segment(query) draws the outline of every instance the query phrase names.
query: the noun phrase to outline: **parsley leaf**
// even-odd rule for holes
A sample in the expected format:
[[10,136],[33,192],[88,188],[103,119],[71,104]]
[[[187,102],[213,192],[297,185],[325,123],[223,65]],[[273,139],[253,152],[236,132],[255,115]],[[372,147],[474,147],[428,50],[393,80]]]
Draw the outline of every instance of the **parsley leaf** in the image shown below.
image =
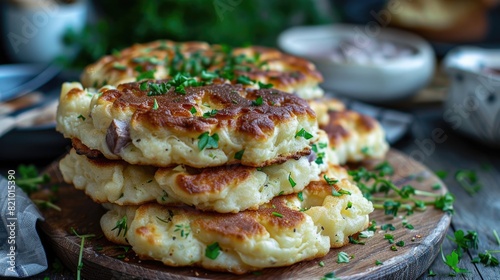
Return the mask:
[[337,259],[337,263],[349,263],[350,257],[347,253],[342,251],[343,252],[338,253]]
[[444,195],[437,198],[436,199],[434,203],[434,205],[437,209],[441,209],[442,211],[450,214],[454,214],[453,201],[454,203],[455,197],[449,192]]
[[299,192],[298,191],[297,196],[299,200],[299,201],[303,202],[304,200],[303,196],[303,192]]
[[246,85],[250,85],[254,83],[255,82],[248,77],[249,76],[241,75],[243,76],[238,76],[237,80],[236,80],[238,83]]
[[302,137],[306,139],[307,140],[311,139],[312,137],[313,139],[313,135],[308,132],[303,128],[297,132],[295,136],[296,137]]
[[241,160],[245,150],[241,150],[237,152],[236,152],[234,156],[235,159],[240,160]]
[[210,137],[209,132],[204,132],[197,138],[199,139],[198,143],[198,147],[200,151],[206,148],[208,149],[211,148],[218,148],[218,143],[219,137],[217,133],[212,134]]
[[256,100],[252,101],[252,106],[259,106],[263,104],[263,100],[262,96],[258,96]]
[[463,230],[458,230],[454,232],[454,237],[448,236],[447,237],[448,239],[457,244],[458,248],[457,249],[457,254],[461,257],[463,252],[468,249],[478,249],[478,236],[477,232],[473,231],[467,231],[466,235]]
[[273,87],[273,84],[270,83],[266,84],[259,81],[258,82],[259,89],[268,89]]
[[277,212],[272,212],[272,215],[280,218],[283,218],[283,215]]
[[326,274],[320,279],[323,280],[340,280],[340,278],[335,277],[335,273],[334,272],[330,272]]
[[469,270],[458,267],[459,262],[459,260],[460,262],[458,253],[454,250],[449,254],[445,256],[442,250],[441,249],[441,253],[443,261],[443,262],[451,268],[454,272],[454,273],[458,273],[460,274],[465,273],[469,272],[467,271]]
[[159,106],[157,102],[156,98],[155,97],[154,102],[152,109],[155,110],[156,110],[160,107]]
[[115,227],[111,229],[112,231],[116,229],[118,229],[117,236],[121,236],[120,235],[123,229],[123,236],[125,237],[127,233],[128,229],[127,222],[127,216],[123,216],[120,220],[117,221]]
[[139,66],[134,69],[139,73],[137,77],[136,76],[136,81],[140,81],[146,79],[155,79],[154,73],[155,75],[155,70],[152,70],[144,71],[142,67]]
[[477,173],[471,170],[460,170],[455,173],[455,178],[459,184],[463,187],[466,192],[471,196],[475,194],[480,190],[482,186],[481,185],[478,181]]
[[479,253],[477,257],[472,260],[473,263],[482,263],[486,266],[497,266],[499,265],[499,261],[496,257],[492,256],[490,251],[486,250],[484,254]]
[[215,116],[218,112],[218,110],[214,109],[213,110],[206,112],[203,114],[203,118],[209,118]]
[[292,188],[294,188],[296,185],[296,183],[291,176],[291,173],[289,173],[288,180]]

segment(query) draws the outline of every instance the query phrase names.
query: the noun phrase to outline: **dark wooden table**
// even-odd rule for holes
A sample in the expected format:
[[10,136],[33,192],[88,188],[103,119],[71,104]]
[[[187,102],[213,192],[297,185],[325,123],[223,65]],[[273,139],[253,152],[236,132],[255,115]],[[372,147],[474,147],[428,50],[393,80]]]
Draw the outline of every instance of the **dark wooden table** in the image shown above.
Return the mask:
[[[493,236],[494,228],[500,235],[500,150],[495,150],[473,141],[462,136],[452,129],[442,119],[442,106],[436,105],[419,105],[411,109],[403,109],[415,116],[415,121],[407,135],[397,143],[393,147],[420,161],[432,170],[448,171],[448,175],[444,180],[449,190],[456,197],[455,212],[448,235],[452,235],[457,230],[476,230],[480,239],[479,250],[464,255],[459,266],[468,269],[470,273],[452,277],[448,275],[451,270],[444,264],[439,256],[430,267],[438,276],[429,277],[425,274],[418,279],[500,279],[500,266],[494,267],[486,267],[482,264],[472,264],[470,260],[486,250],[500,250],[500,246]],[[455,172],[461,169],[475,170],[483,187],[477,194],[471,196],[460,186],[454,177]],[[51,279],[73,279],[73,274],[70,269],[62,267],[56,270],[59,266],[50,248],[46,248],[49,261],[49,269],[33,279],[43,279],[47,276]],[[447,137],[443,143],[432,142],[432,132],[436,129],[442,129]],[[449,240],[445,240],[442,249],[446,254],[451,252],[455,247]],[[1,172],[15,167],[17,163],[0,162],[0,168]],[[36,163],[41,166],[56,159],[48,159]],[[65,147],[61,147],[61,154],[65,151]],[[500,254],[493,255],[500,259]]]

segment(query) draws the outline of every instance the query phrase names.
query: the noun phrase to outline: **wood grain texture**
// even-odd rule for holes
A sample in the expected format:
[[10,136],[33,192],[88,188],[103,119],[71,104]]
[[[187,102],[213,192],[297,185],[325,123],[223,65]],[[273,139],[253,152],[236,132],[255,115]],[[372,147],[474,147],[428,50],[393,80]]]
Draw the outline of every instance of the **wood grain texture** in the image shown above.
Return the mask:
[[[454,232],[461,230],[465,231],[470,230],[477,231],[479,239],[479,250],[471,250],[460,260],[459,267],[468,269],[469,273],[453,277],[449,276],[451,269],[442,261],[440,255],[430,267],[438,276],[428,277],[426,272],[418,279],[422,280],[449,279],[500,279],[500,266],[494,267],[471,263],[471,259],[477,256],[485,250],[500,250],[500,246],[495,239],[492,232],[496,230],[500,235],[500,150],[495,150],[480,144],[457,133],[443,121],[443,112],[437,108],[412,109],[411,113],[416,116],[411,136],[395,145],[407,154],[425,153],[424,157],[418,159],[431,169],[449,172],[448,176],[443,180],[450,192],[456,197],[455,203],[455,212],[447,235],[453,236]],[[472,170],[476,172],[482,186],[481,190],[473,195],[469,195],[457,181],[454,176],[457,171],[462,169]],[[424,151],[418,143],[422,143],[426,139],[431,139],[433,132],[437,129],[441,129],[446,135],[444,143],[434,143],[434,146],[427,145],[427,151]],[[448,254],[458,246],[446,239],[442,245],[444,254]],[[500,258],[500,254],[494,254],[495,257]]]
[[[328,255],[319,259],[299,263],[289,267],[265,269],[257,275],[253,273],[241,275],[207,271],[201,268],[172,268],[155,261],[140,261],[132,250],[128,252],[104,239],[99,224],[99,219],[105,211],[100,205],[94,203],[81,192],[66,184],[60,184],[58,205],[64,210],[60,212],[52,210],[43,210],[45,221],[39,225],[41,230],[47,235],[52,248],[67,267],[76,270],[80,243],[80,239],[71,233],[70,228],[75,228],[79,234],[95,234],[96,238],[86,239],[83,253],[84,261],[82,276],[87,279],[121,279],[125,278],[170,279],[193,279],[197,278],[220,279],[318,279],[327,273],[334,271],[337,277],[353,279],[415,279],[427,270],[439,252],[440,245],[445,237],[451,219],[449,215],[430,207],[424,212],[417,212],[406,219],[416,227],[412,230],[403,227],[401,217],[394,218],[384,215],[383,211],[377,210],[369,217],[380,225],[392,223],[397,230],[388,232],[393,235],[396,242],[402,240],[407,244],[403,247],[397,247],[398,251],[392,251],[383,231],[376,232],[374,236],[365,240],[367,245],[350,244],[340,249],[332,249]],[[433,184],[442,182],[427,168],[397,151],[391,150],[386,159],[397,169],[393,180],[400,185],[410,184],[418,189],[430,191]],[[63,181],[55,162],[47,169],[57,183]],[[342,251],[354,257],[349,263],[337,264],[337,254]],[[367,168],[373,167],[377,162],[366,163]],[[375,266],[375,260],[383,261],[383,265]],[[324,268],[317,265],[321,260],[325,263]],[[439,193],[444,193],[447,189],[443,186]],[[44,196],[43,192],[37,195]]]

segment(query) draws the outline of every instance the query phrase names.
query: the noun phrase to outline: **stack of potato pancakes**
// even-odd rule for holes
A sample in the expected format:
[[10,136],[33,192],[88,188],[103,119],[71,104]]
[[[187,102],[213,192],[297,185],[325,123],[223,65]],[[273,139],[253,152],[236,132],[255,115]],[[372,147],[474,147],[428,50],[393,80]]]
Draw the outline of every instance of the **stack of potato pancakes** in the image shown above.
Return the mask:
[[157,41],[146,44],[139,44],[103,58],[87,67],[82,76],[82,83],[63,83],[57,117],[57,129],[72,140],[74,149],[59,163],[64,179],[109,210],[101,219],[101,227],[106,237],[115,243],[131,245],[138,257],[160,261],[169,266],[196,266],[239,274],[270,267],[285,266],[326,255],[330,249],[348,244],[348,237],[365,229],[369,222],[368,214],[374,210],[339,164],[384,156],[388,148],[383,131],[375,120],[348,110],[337,100],[322,98],[323,92],[318,86],[323,78],[308,61],[267,48],[251,47],[233,49],[223,46],[197,42],[177,43],[169,41]]

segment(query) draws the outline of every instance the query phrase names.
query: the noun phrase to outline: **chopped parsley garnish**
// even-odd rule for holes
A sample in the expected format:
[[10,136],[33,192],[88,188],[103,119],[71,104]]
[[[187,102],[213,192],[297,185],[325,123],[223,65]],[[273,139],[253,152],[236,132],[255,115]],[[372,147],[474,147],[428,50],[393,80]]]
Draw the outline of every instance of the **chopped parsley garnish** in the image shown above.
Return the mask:
[[328,185],[333,185],[339,182],[337,181],[339,180],[333,179],[332,179],[326,176],[326,173],[323,177],[325,181]]
[[362,148],[361,149],[361,153],[365,155],[370,155],[372,153],[372,149],[371,151],[370,147],[364,147]]
[[493,230],[493,234],[498,244],[499,247],[500,245],[500,239],[498,234],[496,230]]
[[376,260],[375,263],[376,266],[381,265],[383,265],[383,262],[379,260]]
[[377,224],[375,220],[373,220],[370,222],[370,226],[366,229],[369,231],[375,232],[377,228]]
[[478,180],[477,173],[471,170],[460,170],[455,173],[455,178],[457,181],[469,195],[473,195],[477,193],[481,188],[482,187]]
[[157,110],[159,107],[156,99],[155,97],[153,107],[152,108],[153,110]]
[[273,84],[269,83],[268,84],[260,82],[259,80],[258,83],[259,89],[268,89],[273,87]]
[[291,175],[291,173],[289,173],[288,180],[292,188],[294,188],[296,185],[296,183],[293,179]]
[[82,235],[78,234],[75,229],[71,227],[71,230],[75,236],[79,237],[81,240],[79,254],[78,262],[77,267],[77,275],[76,279],[79,280],[81,279],[81,271],[83,268],[83,261],[82,261],[84,245],[86,237],[87,238],[91,238],[96,236],[94,234],[90,234]]
[[328,272],[330,273],[326,273],[321,279],[322,280],[340,280],[340,278],[335,277],[335,273],[333,272]]
[[141,66],[138,66],[134,69],[139,73],[137,77],[136,76],[136,81],[140,81],[146,79],[155,79],[154,73],[155,75],[155,70],[151,70],[145,71],[144,70]]
[[436,199],[434,203],[434,205],[437,209],[441,209],[442,211],[447,213],[452,214],[454,213],[453,202],[454,204],[455,197],[449,192],[444,195],[437,198]]
[[439,170],[440,171],[435,171],[436,177],[437,175],[440,179],[444,179],[448,176],[448,172],[447,171]]
[[139,88],[141,91],[145,91],[147,90],[149,85],[148,84],[147,82],[142,82],[139,87]]
[[414,226],[411,224],[404,222],[403,221],[403,226],[408,229],[414,229]]
[[237,152],[236,152],[234,156],[235,159],[240,160],[241,160],[245,150],[241,150]]
[[466,235],[463,230],[458,230],[454,232],[454,236],[453,237],[449,236],[447,236],[448,239],[457,244],[457,254],[461,257],[463,252],[464,252],[468,249],[478,249],[478,245],[479,241],[478,239],[478,235],[476,231],[467,231]]
[[460,268],[458,265],[460,261],[459,254],[454,250],[449,254],[445,256],[442,250],[441,248],[441,254],[443,262],[454,271],[450,274],[450,276],[454,276],[457,274],[461,274],[470,272],[466,269]]
[[437,276],[437,275],[431,268],[428,272],[427,276],[430,277]]
[[346,190],[341,189],[337,191],[335,188],[332,188],[332,195],[338,197],[342,196],[343,195],[351,195],[351,192],[350,192]]
[[195,107],[193,105],[190,110],[191,114],[193,114],[193,115],[197,113],[197,111]]
[[111,229],[112,231],[116,229],[118,229],[117,236],[121,236],[120,235],[123,229],[123,236],[125,237],[127,233],[128,229],[127,222],[127,216],[123,216],[120,220],[117,221],[115,227]]
[[390,200],[386,200],[383,205],[385,215],[393,215],[395,218],[402,203],[394,201]]
[[397,247],[394,245],[393,245],[389,248],[393,251],[398,251]]
[[116,62],[113,64],[113,68],[118,70],[122,70],[122,71],[127,69],[128,68],[124,65]]
[[317,155],[317,157],[315,161],[315,163],[319,165],[324,163],[323,160],[324,156],[325,158],[325,153],[323,152],[315,154]]
[[337,263],[349,263],[350,257],[346,252],[339,252],[337,258]]
[[272,212],[272,215],[280,218],[283,218],[283,215],[277,212]]
[[321,267],[324,267],[325,265],[323,261],[321,261],[317,264]]
[[238,76],[237,80],[235,80],[239,83],[246,85],[250,85],[254,83],[255,82],[248,77],[249,76],[241,75],[243,76]]
[[349,243],[353,244],[364,245],[365,245],[365,242],[360,241],[351,236],[348,237]]
[[396,228],[391,224],[385,224],[381,226],[381,230],[388,231],[386,230],[394,231]]
[[203,118],[209,118],[215,116],[218,112],[218,110],[214,109],[213,110],[206,112],[203,114]]
[[307,140],[311,139],[312,137],[313,139],[313,135],[308,132],[303,128],[297,132],[295,136],[296,137],[302,137],[306,139]]
[[83,115],[80,114],[77,118],[82,120],[83,121],[87,120],[86,119]]
[[262,96],[260,96],[255,99],[257,100],[252,101],[252,106],[259,106],[263,104],[263,100]]
[[349,200],[345,209],[346,210],[352,208],[352,202],[350,201]]
[[390,176],[394,175],[394,169],[392,165],[391,165],[386,161],[383,162],[375,167],[375,170],[379,172],[379,176]]
[[438,190],[442,188],[443,187],[439,184],[437,183],[433,185],[432,186],[433,191],[434,190]]
[[299,192],[298,191],[297,196],[299,200],[299,201],[303,202],[304,200],[303,196],[303,192]]
[[217,133],[212,134],[214,135],[209,135],[209,132],[204,132],[197,138],[199,139],[198,143],[198,147],[200,151],[206,148],[208,149],[211,148],[218,148],[218,143],[219,137]]
[[175,228],[174,232],[180,232],[181,237],[187,238],[191,232],[191,229],[189,225],[179,224],[181,225],[175,225]]
[[384,239],[388,240],[389,243],[392,244],[394,243],[394,236],[391,234],[385,234],[384,237]]
[[205,256],[210,259],[215,260],[220,254],[220,248],[218,243],[216,242],[207,246],[205,252]]
[[203,80],[212,80],[219,77],[218,76],[216,73],[209,72],[205,70],[204,69],[201,73],[200,78]]
[[474,263],[481,263],[485,265],[486,266],[498,266],[499,264],[499,260],[495,257],[490,254],[493,253],[499,253],[500,251],[490,251],[486,250],[485,253],[479,253],[477,258],[472,259],[473,264]]
[[405,246],[405,242],[403,241],[400,241],[396,242],[396,245],[400,247],[404,247]]

